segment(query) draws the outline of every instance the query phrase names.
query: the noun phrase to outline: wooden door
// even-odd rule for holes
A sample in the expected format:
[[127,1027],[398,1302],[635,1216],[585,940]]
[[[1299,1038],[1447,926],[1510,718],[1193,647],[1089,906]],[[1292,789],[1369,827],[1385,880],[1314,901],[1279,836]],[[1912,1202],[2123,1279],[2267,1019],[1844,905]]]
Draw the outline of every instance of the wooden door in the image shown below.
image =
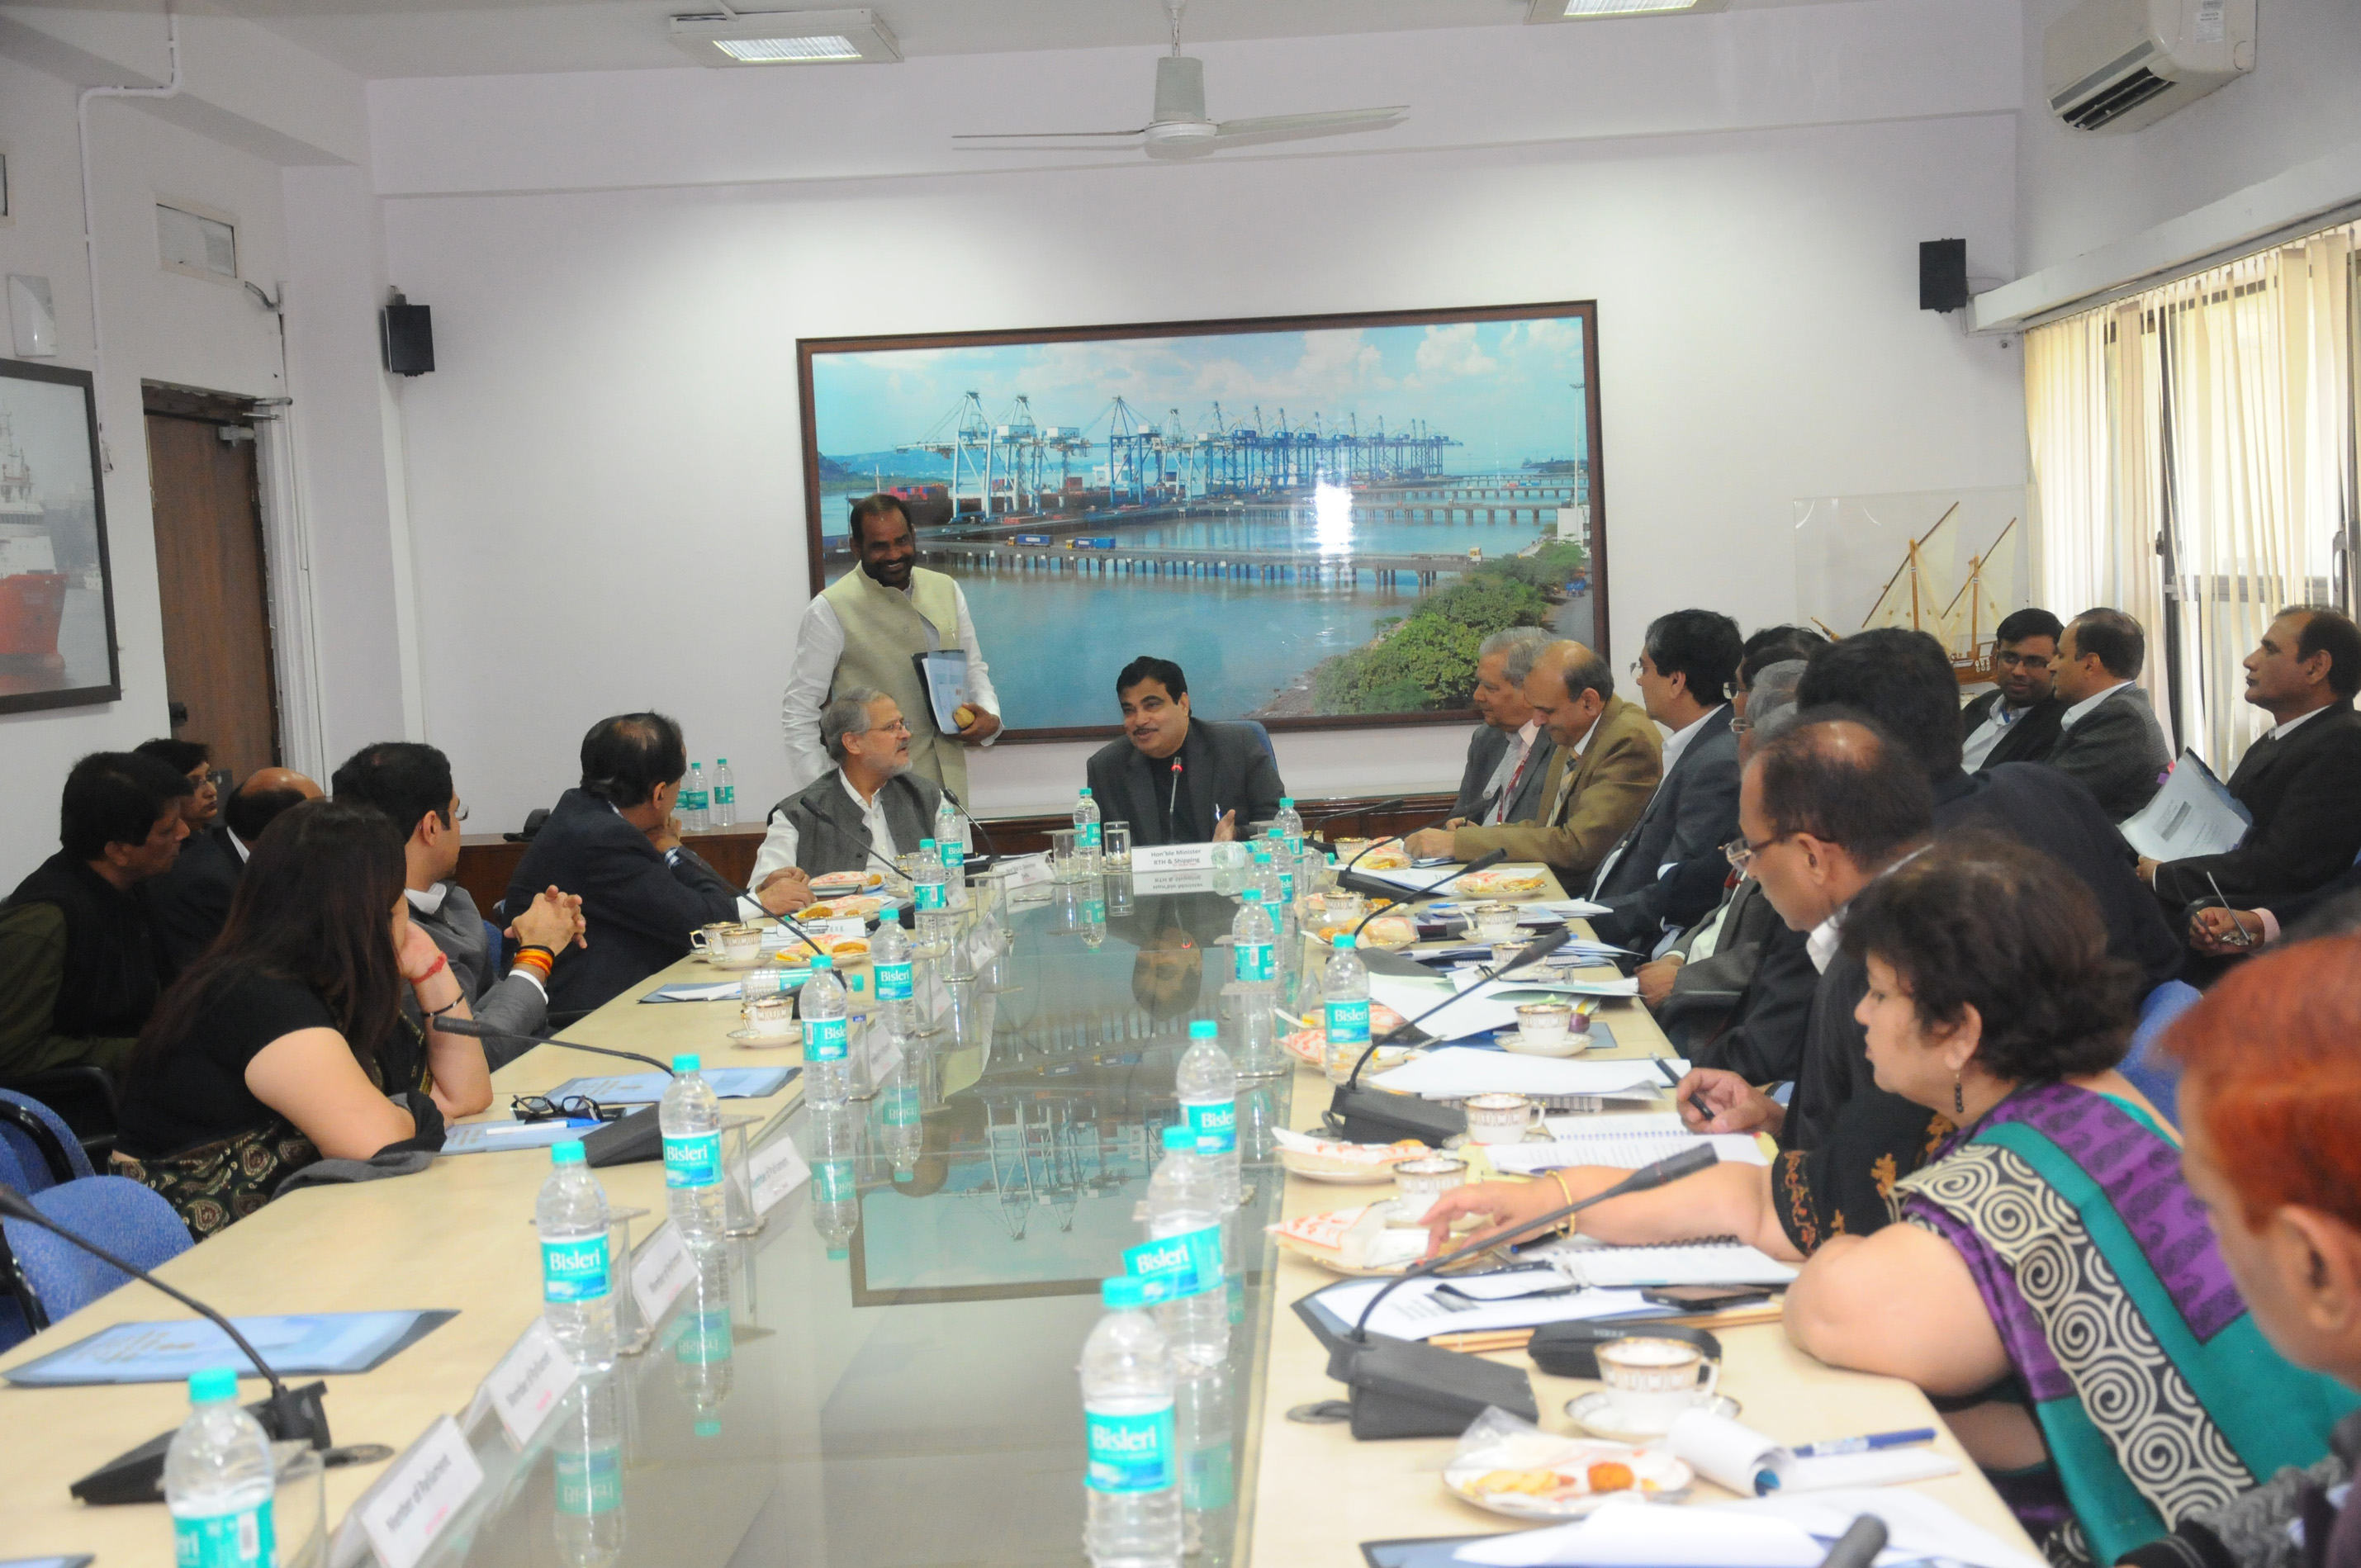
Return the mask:
[[215,766],[238,778],[280,761],[277,706],[255,449],[251,426],[223,411],[194,411],[198,400],[150,394],[147,424],[168,691],[173,736],[209,743]]

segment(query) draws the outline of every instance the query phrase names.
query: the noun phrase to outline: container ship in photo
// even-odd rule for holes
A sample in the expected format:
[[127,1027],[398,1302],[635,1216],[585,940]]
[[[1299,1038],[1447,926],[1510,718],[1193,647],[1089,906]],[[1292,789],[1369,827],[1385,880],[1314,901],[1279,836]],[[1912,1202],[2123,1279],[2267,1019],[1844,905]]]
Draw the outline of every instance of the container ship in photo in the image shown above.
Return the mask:
[[45,510],[38,496],[31,471],[16,442],[7,415],[0,412],[0,660],[59,663],[58,641],[70,576],[59,571]]

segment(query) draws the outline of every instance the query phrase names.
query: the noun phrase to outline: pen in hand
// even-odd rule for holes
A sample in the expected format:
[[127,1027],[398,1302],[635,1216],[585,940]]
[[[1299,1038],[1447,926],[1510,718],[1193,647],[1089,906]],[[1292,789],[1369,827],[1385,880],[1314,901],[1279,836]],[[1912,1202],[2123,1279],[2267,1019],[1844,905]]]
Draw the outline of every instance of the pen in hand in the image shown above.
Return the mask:
[[[1703,1090],[1692,1092],[1688,1102],[1697,1112],[1705,1123],[1710,1124],[1716,1114],[1704,1096]],[[1671,1088],[1676,1091],[1681,1080],[1679,1076],[1674,1072],[1669,1063],[1664,1058],[1654,1058],[1654,1063]]]

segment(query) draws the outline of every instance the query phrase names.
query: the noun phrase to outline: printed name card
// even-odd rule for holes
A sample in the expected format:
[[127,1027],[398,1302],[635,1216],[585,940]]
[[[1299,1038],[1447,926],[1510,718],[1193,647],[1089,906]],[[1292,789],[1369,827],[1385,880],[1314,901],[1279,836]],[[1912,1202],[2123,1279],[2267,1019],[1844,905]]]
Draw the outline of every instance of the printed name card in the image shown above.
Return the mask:
[[1137,896],[1148,896],[1213,892],[1214,887],[1214,872],[1209,869],[1159,872],[1134,872],[1133,891]]
[[807,919],[797,922],[803,930],[814,936],[830,940],[861,939],[867,935],[864,919],[848,916],[840,918]]
[[782,1136],[752,1152],[749,1163],[754,1205],[757,1214],[764,1214],[799,1187],[809,1176],[809,1168],[790,1138]]
[[1037,853],[1005,859],[994,867],[993,873],[1010,891],[1050,883],[1052,876],[1046,853]]
[[486,1387],[492,1406],[512,1444],[522,1453],[578,1378],[579,1370],[550,1332],[545,1321],[536,1319],[487,1379]]
[[439,1418],[406,1453],[397,1460],[356,1509],[371,1548],[384,1568],[414,1568],[441,1531],[483,1483],[484,1475],[456,1423],[446,1414]]
[[644,1321],[652,1325],[658,1321],[692,1277],[695,1267],[677,1227],[667,1222],[657,1230],[632,1265],[631,1274],[631,1288]]
[[1135,876],[1147,872],[1209,871],[1213,868],[1213,844],[1207,842],[1160,845],[1149,847],[1135,847],[1132,852],[1132,869]]

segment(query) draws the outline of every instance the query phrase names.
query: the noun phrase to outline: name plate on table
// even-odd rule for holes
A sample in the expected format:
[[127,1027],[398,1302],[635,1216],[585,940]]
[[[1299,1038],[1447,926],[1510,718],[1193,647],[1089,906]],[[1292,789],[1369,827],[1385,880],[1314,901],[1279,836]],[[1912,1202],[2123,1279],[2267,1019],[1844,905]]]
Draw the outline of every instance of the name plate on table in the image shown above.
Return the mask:
[[1213,892],[1214,872],[1208,869],[1159,872],[1142,872],[1136,870],[1133,876],[1134,894],[1142,896]]
[[631,1285],[643,1318],[649,1324],[656,1323],[684,1288],[694,1272],[694,1266],[678,1229],[668,1222],[658,1229],[631,1267]]
[[401,1456],[353,1509],[370,1547],[384,1568],[412,1568],[425,1554],[439,1533],[482,1485],[484,1475],[456,1422],[445,1414]]
[[1213,846],[1210,842],[1171,844],[1133,848],[1132,867],[1135,878],[1143,873],[1173,872],[1211,871],[1213,867]]
[[749,1163],[754,1205],[758,1214],[764,1214],[807,1180],[810,1169],[791,1139],[783,1135],[752,1153]]
[[799,920],[798,925],[812,936],[835,940],[863,938],[867,934],[865,922],[858,916],[813,920]]
[[579,1377],[579,1369],[555,1340],[544,1321],[536,1320],[485,1381],[485,1391],[511,1442],[522,1453]]

